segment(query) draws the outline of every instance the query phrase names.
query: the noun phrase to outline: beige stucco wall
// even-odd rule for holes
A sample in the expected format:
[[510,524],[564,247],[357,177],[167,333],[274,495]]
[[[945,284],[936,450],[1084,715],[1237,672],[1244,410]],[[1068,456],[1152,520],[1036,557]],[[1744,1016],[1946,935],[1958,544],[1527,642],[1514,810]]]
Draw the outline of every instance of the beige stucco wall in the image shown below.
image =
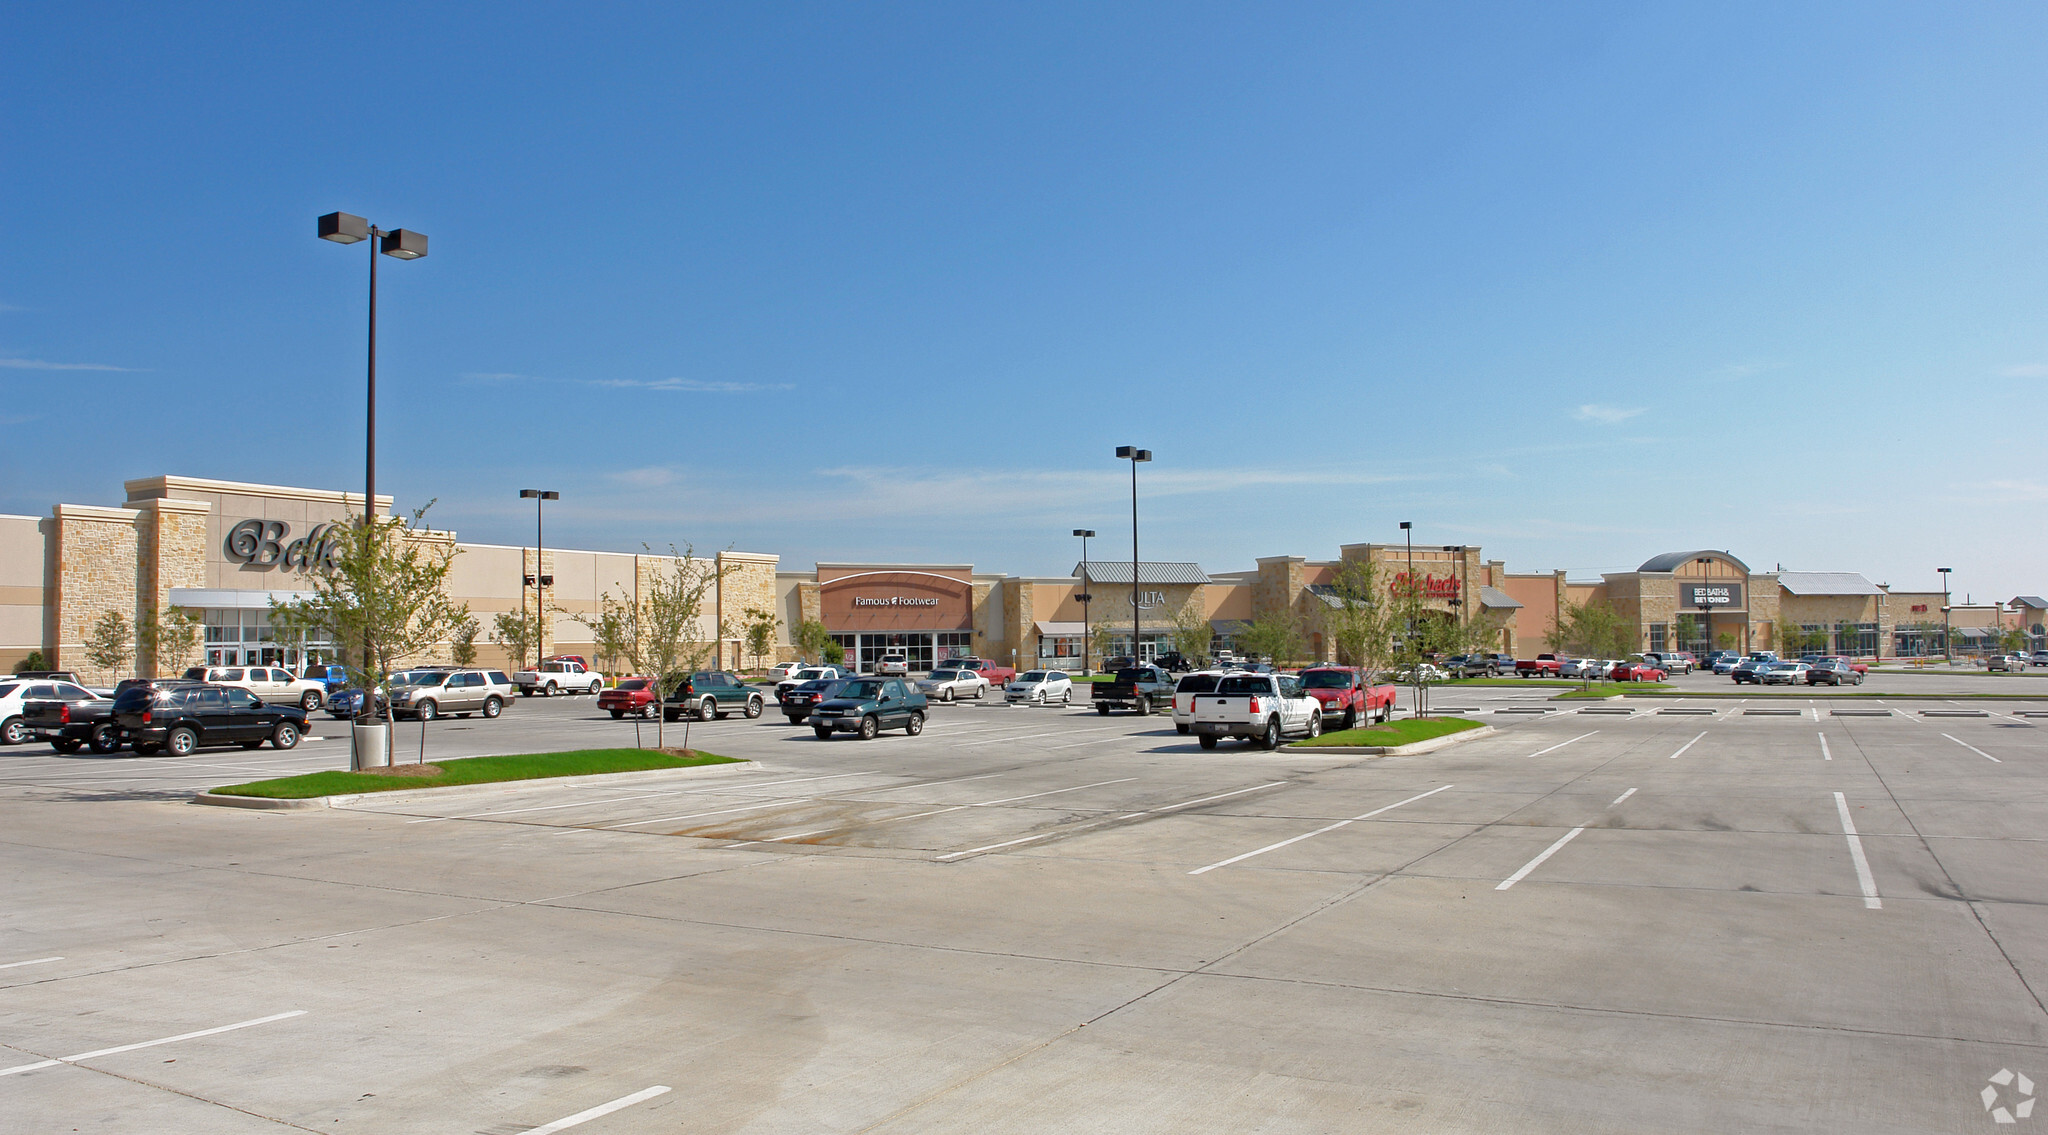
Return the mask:
[[0,671],[9,671],[27,655],[43,649],[46,638],[46,612],[53,611],[54,562],[51,538],[56,523],[52,518],[8,515],[0,516]]

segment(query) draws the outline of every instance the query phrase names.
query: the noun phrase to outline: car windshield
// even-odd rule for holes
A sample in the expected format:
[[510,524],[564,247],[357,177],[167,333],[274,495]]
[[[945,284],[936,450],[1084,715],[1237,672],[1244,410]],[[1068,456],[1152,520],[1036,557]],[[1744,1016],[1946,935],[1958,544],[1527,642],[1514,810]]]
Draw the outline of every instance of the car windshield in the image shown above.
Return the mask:
[[797,687],[797,691],[824,693],[836,689],[841,683],[837,680],[814,680],[805,682]]
[[620,680],[616,688],[625,691],[639,690],[648,688],[649,684],[648,679],[636,678]]
[[1040,671],[1029,671],[1020,676],[1019,681],[1023,683],[1037,683],[1047,681],[1047,676],[1046,672]]
[[1215,691],[1219,676],[1211,674],[1195,674],[1183,677],[1177,687],[1177,692],[1194,693],[1205,693]]
[[1791,671],[1801,669],[1802,663],[1791,662],[1774,664],[1771,669],[1775,671]]
[[398,686],[418,687],[439,685],[448,677],[444,672],[428,671],[407,671],[394,674],[391,680],[391,685]]
[[930,680],[936,682],[944,682],[957,680],[961,676],[957,670],[943,670],[933,672],[930,676]]
[[6,697],[11,695],[20,687],[20,683],[7,683],[5,684],[0,684],[0,697]]
[[1272,680],[1264,677],[1242,676],[1228,676],[1219,681],[1216,693],[1225,695],[1238,694],[1264,694],[1272,692]]
[[1307,689],[1350,689],[1354,677],[1349,672],[1332,670],[1311,670],[1301,675],[1301,685]]
[[799,680],[815,680],[823,677],[823,670],[814,668],[799,671],[795,677]]
[[849,684],[839,693],[840,697],[858,700],[878,699],[882,696],[885,683],[878,681],[857,681]]

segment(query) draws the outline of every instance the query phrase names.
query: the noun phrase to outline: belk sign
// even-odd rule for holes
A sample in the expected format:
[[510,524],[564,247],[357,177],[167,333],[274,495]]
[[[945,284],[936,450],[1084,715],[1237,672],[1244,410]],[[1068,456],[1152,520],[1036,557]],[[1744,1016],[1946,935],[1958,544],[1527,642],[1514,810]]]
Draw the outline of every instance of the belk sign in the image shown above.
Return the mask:
[[269,568],[281,565],[287,569],[302,570],[315,566],[336,567],[340,550],[340,526],[330,523],[317,524],[306,537],[287,541],[292,529],[285,521],[249,519],[234,525],[224,541],[223,549],[226,559],[259,568]]

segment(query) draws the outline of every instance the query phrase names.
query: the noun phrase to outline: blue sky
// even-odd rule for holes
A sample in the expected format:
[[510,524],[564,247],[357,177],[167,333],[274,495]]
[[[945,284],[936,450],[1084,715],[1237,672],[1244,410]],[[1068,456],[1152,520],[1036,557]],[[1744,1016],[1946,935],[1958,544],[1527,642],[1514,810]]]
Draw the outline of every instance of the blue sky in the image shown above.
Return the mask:
[[1515,570],[1616,571],[1666,550],[1724,546],[1758,567],[1859,570],[1898,587],[1938,586],[1937,564],[1977,598],[2048,592],[2048,474],[2038,445],[2048,373],[2048,9],[2022,5],[1346,5],[112,6],[18,6],[0,53],[8,240],[0,243],[0,511],[43,514],[52,502],[117,503],[121,479],[164,473],[335,487],[360,486],[366,251],[315,240],[313,218],[337,208],[431,235],[427,260],[383,263],[379,487],[473,540],[518,544],[532,529],[519,487],[558,488],[549,543],[623,549],[670,542],[776,552],[797,568],[819,559],[954,562],[1023,574],[1063,572],[1077,559],[1072,527],[1097,528],[1106,555],[1129,546],[1128,481],[1116,444],[1155,450],[1141,477],[1145,556],[1234,570],[1265,554],[1331,556],[1341,542],[1396,539],[1403,519],[1428,543],[1477,543]]

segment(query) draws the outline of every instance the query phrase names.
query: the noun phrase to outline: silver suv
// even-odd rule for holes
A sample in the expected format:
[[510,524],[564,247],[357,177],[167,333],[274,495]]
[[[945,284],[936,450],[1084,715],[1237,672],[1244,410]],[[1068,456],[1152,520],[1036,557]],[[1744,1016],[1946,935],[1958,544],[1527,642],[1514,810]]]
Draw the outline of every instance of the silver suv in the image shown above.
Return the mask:
[[474,668],[432,668],[399,672],[392,676],[390,710],[394,717],[414,717],[426,722],[444,714],[465,718],[478,711],[486,718],[497,718],[509,700],[510,681],[501,674]]

